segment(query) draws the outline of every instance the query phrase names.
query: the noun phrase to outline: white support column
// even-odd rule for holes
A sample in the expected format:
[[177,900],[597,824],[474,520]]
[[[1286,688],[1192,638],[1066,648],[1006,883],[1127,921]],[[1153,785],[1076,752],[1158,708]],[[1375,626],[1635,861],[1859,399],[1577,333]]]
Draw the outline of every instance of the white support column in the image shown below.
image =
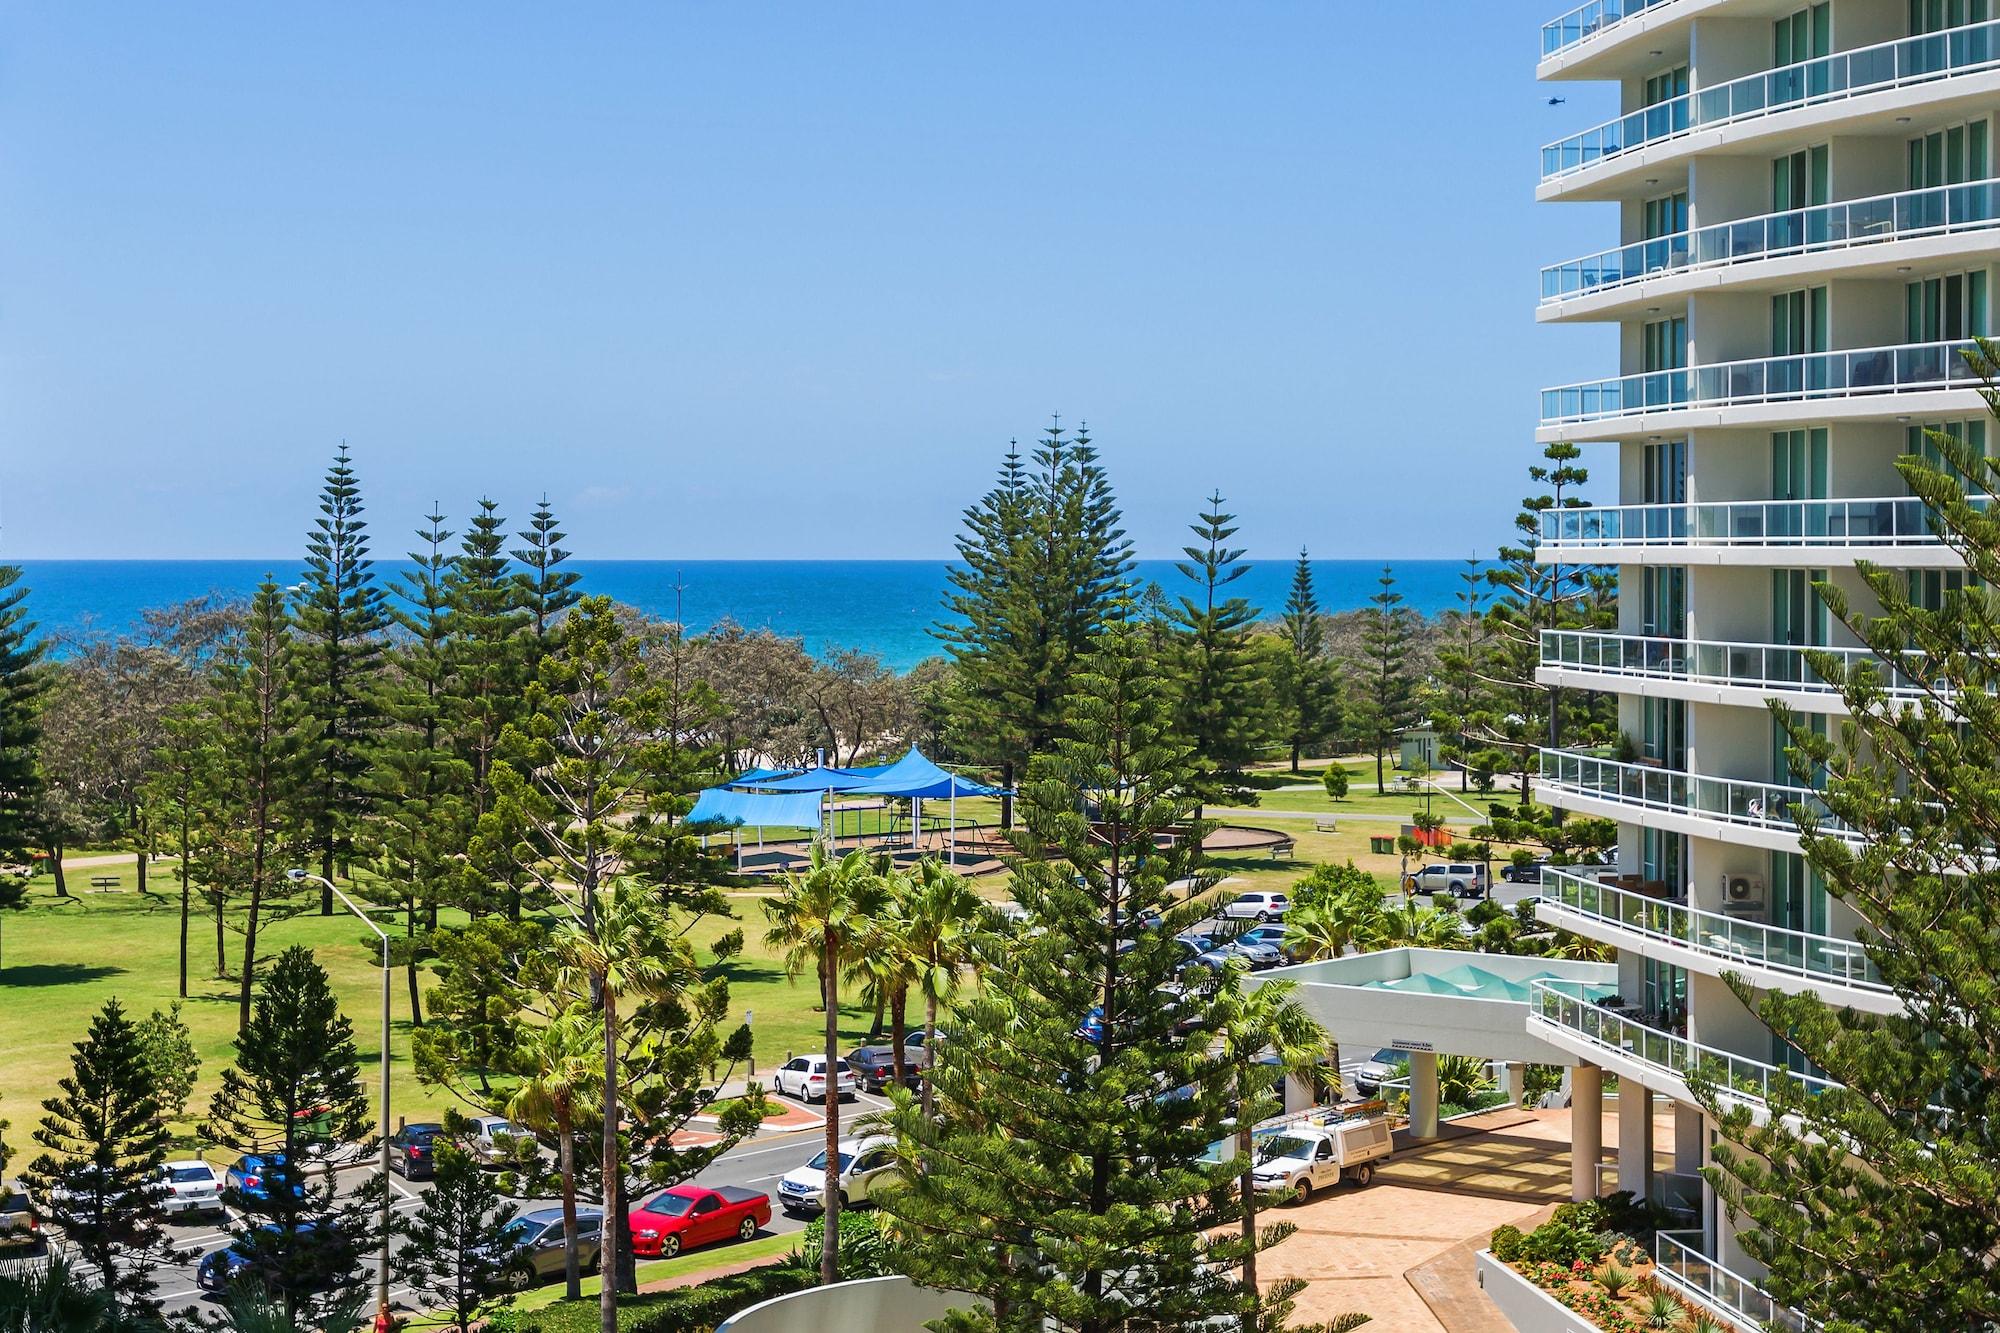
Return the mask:
[[1438,1132],[1438,1092],[1437,1057],[1435,1051],[1410,1052],[1409,1065],[1410,1092],[1409,1097],[1409,1135],[1419,1141],[1437,1138]]
[[1596,1198],[1598,1167],[1602,1149],[1602,1091],[1601,1068],[1584,1062],[1571,1071],[1572,1161],[1572,1200],[1580,1202]]
[[1524,1103],[1526,1095],[1526,1063],[1515,1061],[1506,1064],[1504,1090],[1511,1105],[1519,1106]]
[[1674,1171],[1679,1174],[1695,1175],[1704,1164],[1704,1143],[1705,1137],[1704,1118],[1700,1108],[1685,1103],[1674,1102]]
[[1627,1078],[1620,1083],[1618,1122],[1618,1180],[1620,1189],[1631,1193],[1637,1201],[1650,1198],[1653,1173],[1653,1140],[1652,1093]]

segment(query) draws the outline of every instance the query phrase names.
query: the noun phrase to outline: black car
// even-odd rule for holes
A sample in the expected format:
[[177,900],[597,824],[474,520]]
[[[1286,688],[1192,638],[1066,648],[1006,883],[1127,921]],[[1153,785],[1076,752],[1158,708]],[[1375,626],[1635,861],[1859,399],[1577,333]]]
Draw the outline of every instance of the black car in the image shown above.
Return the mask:
[[[857,1076],[863,1090],[880,1094],[894,1081],[894,1048],[889,1045],[861,1047],[846,1056],[847,1063]],[[906,1044],[904,1048],[905,1085],[914,1091],[920,1088],[922,1070],[928,1067],[930,1054],[923,1046]]]
[[405,1126],[387,1141],[391,1166],[407,1179],[429,1178],[434,1174],[435,1158],[434,1140],[443,1135],[444,1127],[437,1123],[419,1123]]
[[[232,1286],[251,1266],[251,1257],[235,1244],[207,1255],[200,1261],[196,1273],[197,1288],[207,1293],[226,1294]],[[309,1237],[317,1228],[317,1223],[308,1220],[297,1227],[297,1235],[302,1238]],[[279,1229],[274,1225],[267,1225],[259,1230],[275,1235]]]
[[1543,871],[1547,864],[1546,860],[1534,860],[1522,866],[1511,863],[1501,866],[1500,875],[1503,880],[1512,883],[1541,883]]

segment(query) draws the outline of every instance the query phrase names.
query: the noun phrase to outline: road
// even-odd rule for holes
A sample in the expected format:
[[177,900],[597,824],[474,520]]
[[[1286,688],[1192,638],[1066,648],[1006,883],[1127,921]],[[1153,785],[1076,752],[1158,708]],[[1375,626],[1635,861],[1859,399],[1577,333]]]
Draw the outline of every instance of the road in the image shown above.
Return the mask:
[[[816,1126],[784,1133],[761,1135],[723,1154],[695,1179],[713,1188],[725,1185],[745,1186],[772,1194],[774,1201],[773,1221],[760,1235],[786,1234],[803,1229],[806,1219],[792,1217],[775,1208],[776,1182],[786,1173],[809,1162],[823,1147],[824,1130]],[[215,1301],[197,1288],[194,1275],[201,1258],[228,1245],[230,1237],[220,1219],[209,1218],[168,1227],[174,1249],[193,1253],[188,1261],[156,1269],[157,1296],[168,1313],[215,1309]],[[393,1210],[406,1215],[418,1207],[428,1181],[406,1181],[392,1174]],[[375,1173],[373,1165],[352,1167],[338,1173],[338,1194],[348,1198]],[[886,1107],[886,1099],[864,1093],[842,1107],[843,1124],[861,1113]],[[412,1310],[412,1294],[406,1286],[392,1286],[392,1299],[399,1309]],[[553,1199],[514,1200],[522,1210],[551,1205]],[[717,1262],[727,1262],[726,1245],[715,1249]],[[365,1268],[371,1285],[375,1275],[372,1255]]]

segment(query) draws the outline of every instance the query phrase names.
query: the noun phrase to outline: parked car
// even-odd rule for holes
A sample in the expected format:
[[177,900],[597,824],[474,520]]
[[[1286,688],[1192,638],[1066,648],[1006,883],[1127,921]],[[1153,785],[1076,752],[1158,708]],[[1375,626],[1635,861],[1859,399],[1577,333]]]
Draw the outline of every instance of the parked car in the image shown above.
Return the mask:
[[444,1128],[440,1123],[427,1122],[407,1125],[390,1137],[388,1143],[390,1166],[407,1179],[422,1179],[432,1177],[435,1167],[435,1140],[443,1136]]
[[[238,1280],[242,1278],[251,1267],[251,1257],[235,1243],[209,1254],[200,1261],[196,1271],[196,1285],[202,1291],[217,1294],[226,1294]],[[297,1228],[297,1235],[307,1236],[314,1232],[318,1224],[312,1221],[304,1221]],[[274,1225],[266,1225],[259,1230],[274,1234],[280,1229]]]
[[1220,939],[1197,932],[1189,932],[1177,937],[1194,951],[1194,960],[1202,965],[1218,967],[1231,956],[1241,957],[1255,971],[1279,965],[1284,960],[1276,947],[1237,938]]
[[[244,1154],[227,1168],[224,1179],[225,1190],[234,1189],[243,1199],[264,1200],[269,1197],[269,1176],[284,1169],[286,1160],[284,1153]],[[304,1184],[302,1180],[295,1179],[290,1183],[294,1197],[304,1197]]]
[[667,1188],[637,1202],[630,1212],[631,1241],[634,1255],[670,1257],[704,1244],[731,1239],[748,1240],[771,1221],[772,1207],[769,1194],[743,1187],[727,1186],[712,1189],[690,1183]]
[[[825,1056],[799,1056],[780,1067],[773,1075],[773,1089],[780,1095],[790,1095],[804,1102],[825,1101],[828,1094],[828,1081]],[[852,1099],[858,1088],[858,1080],[845,1060],[836,1060],[833,1084],[835,1095],[841,1100]]]
[[1239,919],[1253,919],[1259,922],[1268,922],[1282,918],[1288,909],[1288,895],[1280,892],[1252,891],[1242,893],[1222,909],[1221,915],[1226,918]]
[[1408,1063],[1408,1053],[1390,1048],[1379,1049],[1355,1069],[1354,1076],[1357,1093],[1363,1097],[1372,1097],[1377,1094],[1383,1081],[1398,1076],[1398,1071]]
[[1311,1124],[1310,1119],[1289,1123],[1277,1132],[1257,1140],[1252,1176],[1256,1188],[1264,1192],[1287,1191],[1296,1202],[1305,1202],[1316,1189],[1330,1188],[1344,1179],[1360,1187],[1371,1182],[1375,1162],[1388,1158],[1393,1150],[1392,1132],[1386,1117],[1379,1113],[1346,1118],[1324,1124]]
[[190,1159],[164,1162],[159,1168],[162,1210],[168,1217],[222,1211],[221,1182],[213,1166],[203,1160]]
[[487,1116],[473,1119],[471,1131],[464,1144],[469,1155],[483,1166],[499,1167],[519,1164],[538,1155],[539,1149],[532,1131],[524,1126],[501,1117]]
[[1282,960],[1290,961],[1290,955],[1283,943],[1287,928],[1281,924],[1259,925],[1237,937],[1238,942],[1266,946],[1276,950]]
[[1511,862],[1502,866],[1500,873],[1501,879],[1510,883],[1520,883],[1539,884],[1548,863],[1545,859],[1538,859],[1519,866]]
[[40,1219],[24,1189],[16,1182],[0,1182],[0,1249],[31,1248],[41,1244],[43,1237],[40,1226]]
[[1423,867],[1406,878],[1405,887],[1408,891],[1424,893],[1448,893],[1460,897],[1484,897],[1490,892],[1490,882],[1485,865],[1471,863],[1436,863]]
[[[893,1183],[897,1176],[899,1164],[893,1140],[882,1137],[841,1140],[837,1159],[839,1196],[842,1207],[869,1202],[882,1185]],[[823,1148],[809,1163],[786,1174],[779,1182],[778,1203],[788,1214],[806,1216],[824,1211],[826,1154]]]
[[[559,1206],[537,1208],[517,1215],[502,1232],[503,1243],[510,1248],[516,1264],[511,1273],[511,1283],[518,1291],[563,1276],[565,1268],[565,1240],[562,1210]],[[580,1208],[576,1211],[579,1271],[592,1272],[598,1267],[602,1247],[603,1215],[599,1209]]]
[[[862,1047],[848,1053],[846,1063],[855,1072],[861,1087],[868,1092],[881,1093],[894,1081],[894,1047],[889,1045]],[[921,1071],[929,1066],[930,1054],[922,1045],[911,1046],[906,1041],[904,1049],[905,1085],[914,1091],[921,1086]]]

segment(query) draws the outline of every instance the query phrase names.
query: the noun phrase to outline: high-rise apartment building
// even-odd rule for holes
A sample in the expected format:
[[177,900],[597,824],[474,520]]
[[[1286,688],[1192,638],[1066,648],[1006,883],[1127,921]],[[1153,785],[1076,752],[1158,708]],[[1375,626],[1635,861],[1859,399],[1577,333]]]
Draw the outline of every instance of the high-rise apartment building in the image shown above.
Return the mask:
[[[1985,0],[1597,0],[1543,28],[1541,79],[1616,81],[1624,115],[1543,148],[1538,199],[1616,203],[1619,245],[1542,270],[1539,319],[1615,323],[1619,363],[1599,378],[1543,391],[1538,438],[1616,452],[1618,504],[1546,517],[1540,560],[1616,564],[1621,579],[1618,632],[1549,633],[1542,644],[1542,680],[1617,694],[1622,740],[1614,756],[1548,750],[1540,762],[1547,800],[1620,823],[1618,874],[1551,872],[1544,886],[1543,918],[1620,950],[1620,995],[1606,1004],[1545,984],[1530,1007],[1535,1034],[1618,1076],[1626,1107],[1640,1087],[1674,1104],[1674,1172],[1655,1172],[1649,1115],[1618,1117],[1618,1184],[1685,1204],[1696,1224],[1660,1240],[1666,1277],[1745,1328],[1797,1318],[1770,1305],[1728,1219],[1697,1176],[1715,1136],[1684,1081],[1697,1061],[1724,1065],[1754,1109],[1759,1086],[1818,1079],[1721,980],[1733,972],[1768,990],[1810,990],[1857,1010],[1884,1012],[1897,1003],[1853,942],[1858,921],[1803,861],[1789,807],[1815,798],[1792,774],[1767,699],[1780,697],[1821,727],[1836,726],[1844,707],[1800,650],[1862,651],[1816,600],[1811,584],[1827,579],[1867,607],[1858,558],[1906,571],[1912,596],[1933,603],[1964,574],[1894,470],[1899,455],[1931,452],[1925,430],[1942,428],[1983,447],[1988,415],[1960,352],[1989,328],[1993,260],[2000,254],[2000,184],[1992,159],[2000,86],[2000,29]],[[1575,1080],[1578,1160],[1596,1163],[1599,1074],[1588,1068]]]

